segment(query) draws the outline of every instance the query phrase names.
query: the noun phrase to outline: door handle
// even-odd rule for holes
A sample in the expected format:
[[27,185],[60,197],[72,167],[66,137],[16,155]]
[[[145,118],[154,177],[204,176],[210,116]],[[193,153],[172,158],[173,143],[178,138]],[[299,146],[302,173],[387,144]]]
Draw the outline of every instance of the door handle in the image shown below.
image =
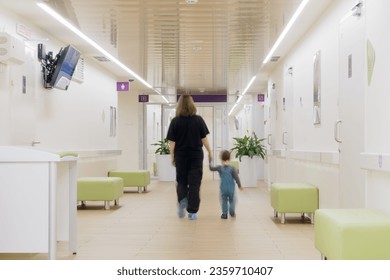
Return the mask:
[[334,138],[336,142],[341,143],[342,143],[342,142],[339,136],[339,127],[342,122],[343,121],[340,120],[336,121],[336,122],[334,126]]
[[267,141],[268,145],[272,146],[271,145],[271,139],[270,141],[272,134],[268,134]]
[[282,137],[282,143],[285,145],[287,145],[287,139],[286,135],[287,137],[287,132],[283,132]]
[[39,142],[41,141],[32,140],[31,145],[34,146],[41,143]]

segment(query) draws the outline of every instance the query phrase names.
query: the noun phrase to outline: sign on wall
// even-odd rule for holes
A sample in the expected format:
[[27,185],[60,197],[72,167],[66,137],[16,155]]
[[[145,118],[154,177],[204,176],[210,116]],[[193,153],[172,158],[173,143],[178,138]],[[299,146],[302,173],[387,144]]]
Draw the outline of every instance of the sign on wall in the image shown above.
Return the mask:
[[265,100],[265,95],[263,94],[258,94],[258,102],[264,102]]
[[121,91],[129,91],[130,86],[129,83],[130,82],[117,82],[116,87],[118,92]]
[[137,97],[139,97],[138,100],[140,102],[149,102],[149,95],[143,94],[141,94]]

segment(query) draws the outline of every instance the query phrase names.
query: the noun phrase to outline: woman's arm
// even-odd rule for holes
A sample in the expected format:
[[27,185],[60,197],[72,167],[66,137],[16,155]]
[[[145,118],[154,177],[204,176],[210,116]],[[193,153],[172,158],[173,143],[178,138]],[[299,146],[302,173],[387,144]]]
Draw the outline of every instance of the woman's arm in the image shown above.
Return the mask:
[[209,164],[209,170],[212,171],[216,171],[220,172],[221,170],[221,166],[219,165],[215,166],[214,167],[210,161]]
[[174,152],[175,146],[175,142],[170,140],[168,140],[169,147],[171,158],[172,165],[176,166],[175,165]]
[[212,152],[207,136],[201,139],[203,144],[205,147],[208,153],[208,158],[209,162],[211,162],[213,157]]

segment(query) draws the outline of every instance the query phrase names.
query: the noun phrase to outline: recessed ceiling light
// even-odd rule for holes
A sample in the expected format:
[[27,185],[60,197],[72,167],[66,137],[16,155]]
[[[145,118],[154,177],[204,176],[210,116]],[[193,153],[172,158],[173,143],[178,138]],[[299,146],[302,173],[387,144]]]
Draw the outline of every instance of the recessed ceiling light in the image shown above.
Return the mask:
[[189,4],[194,4],[198,3],[198,0],[186,0],[186,3]]

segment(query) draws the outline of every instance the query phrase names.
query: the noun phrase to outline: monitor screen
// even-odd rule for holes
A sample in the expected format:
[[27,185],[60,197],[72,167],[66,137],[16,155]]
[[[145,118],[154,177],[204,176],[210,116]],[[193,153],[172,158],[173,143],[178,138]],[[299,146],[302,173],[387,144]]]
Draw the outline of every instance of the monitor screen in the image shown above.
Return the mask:
[[57,60],[50,83],[52,87],[64,90],[67,90],[80,57],[80,52],[71,46],[69,45],[60,51],[58,60]]

